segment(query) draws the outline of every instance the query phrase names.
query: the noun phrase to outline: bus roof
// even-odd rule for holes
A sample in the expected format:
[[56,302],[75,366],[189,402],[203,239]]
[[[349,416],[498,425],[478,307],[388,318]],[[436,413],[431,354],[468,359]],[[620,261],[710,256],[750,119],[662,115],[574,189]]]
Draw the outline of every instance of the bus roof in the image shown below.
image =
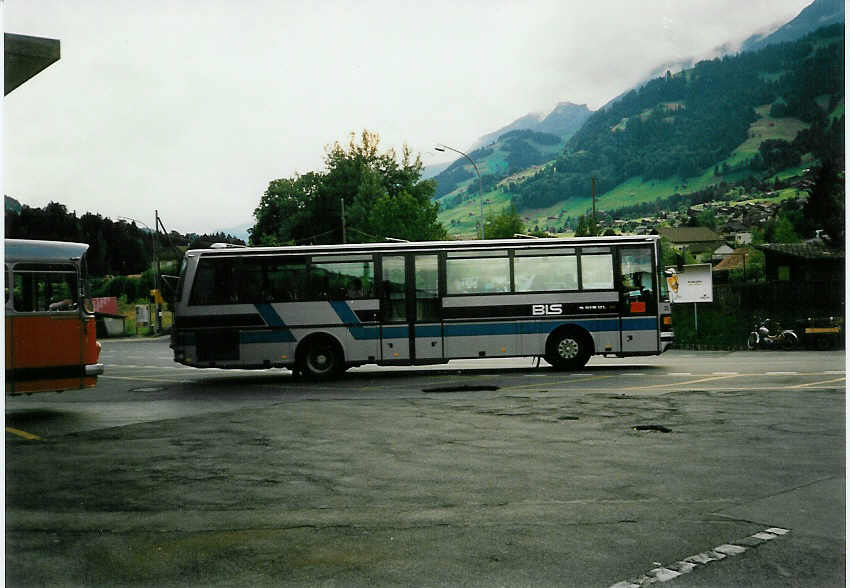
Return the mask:
[[89,248],[89,244],[81,243],[35,240],[13,239],[4,239],[4,258],[6,262],[29,261],[37,262],[79,260]]
[[322,245],[283,246],[279,247],[260,247],[197,249],[187,251],[185,255],[198,256],[226,256],[277,253],[305,254],[316,253],[355,253],[367,251],[384,252],[398,252],[422,250],[485,249],[516,248],[559,247],[606,245],[638,244],[657,241],[660,237],[656,235],[635,235],[628,236],[519,239],[405,242],[388,242]]

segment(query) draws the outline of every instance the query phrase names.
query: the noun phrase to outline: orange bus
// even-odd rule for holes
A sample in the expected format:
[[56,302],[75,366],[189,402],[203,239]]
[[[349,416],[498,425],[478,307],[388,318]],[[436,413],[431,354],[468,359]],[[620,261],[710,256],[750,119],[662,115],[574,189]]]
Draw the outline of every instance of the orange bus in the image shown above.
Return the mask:
[[103,373],[103,364],[98,362],[100,345],[96,340],[95,316],[87,300],[87,283],[86,254],[89,244],[32,240],[6,239],[4,245],[5,279],[5,394],[14,395],[95,387],[98,374]]

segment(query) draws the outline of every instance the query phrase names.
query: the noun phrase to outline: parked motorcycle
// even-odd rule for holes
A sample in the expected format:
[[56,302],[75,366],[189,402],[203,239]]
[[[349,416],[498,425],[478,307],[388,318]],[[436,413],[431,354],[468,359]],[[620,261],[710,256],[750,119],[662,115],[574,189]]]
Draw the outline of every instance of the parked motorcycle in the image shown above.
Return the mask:
[[757,320],[754,330],[749,333],[747,341],[747,348],[753,350],[758,348],[775,349],[781,348],[787,350],[792,349],[798,345],[799,339],[796,333],[790,329],[782,329],[778,324],[775,329],[776,333],[772,334],[774,326],[770,319],[765,319],[759,323]]

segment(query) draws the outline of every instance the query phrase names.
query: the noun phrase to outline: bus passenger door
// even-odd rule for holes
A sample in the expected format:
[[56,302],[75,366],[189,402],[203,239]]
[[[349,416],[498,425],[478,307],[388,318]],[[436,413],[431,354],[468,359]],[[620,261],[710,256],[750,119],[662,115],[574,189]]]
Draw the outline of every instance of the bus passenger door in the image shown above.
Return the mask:
[[408,294],[414,299],[415,305],[409,318],[415,336],[411,341],[414,359],[419,362],[443,359],[443,340],[438,283],[438,256],[434,254],[423,254],[413,256],[413,270],[412,291]]
[[381,259],[380,319],[381,323],[381,361],[386,362],[410,363],[411,355],[411,348],[410,343],[411,335],[410,326],[408,322],[408,302],[407,273],[408,265],[405,255],[384,255]]
[[620,267],[619,273],[621,353],[641,353],[658,352],[658,294],[653,267],[653,251],[651,246],[638,246],[619,249]]
[[434,254],[386,255],[382,257],[381,334],[382,361],[403,363],[437,361],[443,359],[443,343],[438,284],[438,256]]

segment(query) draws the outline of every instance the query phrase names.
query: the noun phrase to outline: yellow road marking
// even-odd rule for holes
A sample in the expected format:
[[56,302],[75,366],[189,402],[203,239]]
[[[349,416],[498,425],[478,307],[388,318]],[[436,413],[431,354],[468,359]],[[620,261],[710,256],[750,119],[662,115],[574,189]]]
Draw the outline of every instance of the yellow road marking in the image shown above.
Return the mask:
[[845,376],[840,378],[837,378],[829,380],[809,383],[807,384],[802,384],[789,387],[792,389],[797,389],[815,386],[825,384],[833,383],[846,380]]
[[668,387],[673,386],[682,386],[705,382],[746,376],[746,374],[730,374],[728,375],[715,376],[686,381],[674,382],[668,382],[668,383],[637,387],[629,387],[624,389],[637,390],[643,390]]
[[[571,377],[567,383],[578,382],[582,381],[603,379],[616,377],[612,375],[592,375],[594,376],[580,377]],[[545,386],[546,382],[539,382],[534,384],[526,384],[501,388],[501,390],[520,390],[526,388],[540,388]],[[557,388],[564,390],[569,388]],[[557,384],[561,384],[563,382],[557,382]]]
[[24,431],[10,427],[6,427],[5,429],[7,433],[10,433],[21,437],[30,440],[42,440],[41,437]]

